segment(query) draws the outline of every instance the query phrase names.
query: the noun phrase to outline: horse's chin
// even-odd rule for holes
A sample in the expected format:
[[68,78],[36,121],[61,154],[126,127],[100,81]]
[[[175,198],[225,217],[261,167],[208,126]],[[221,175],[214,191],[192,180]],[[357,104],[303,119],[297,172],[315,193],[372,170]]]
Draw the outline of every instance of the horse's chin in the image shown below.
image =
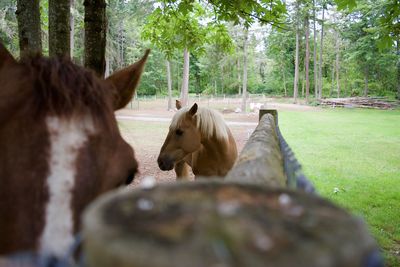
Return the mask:
[[174,167],[174,165],[164,166],[160,166],[159,164],[159,168],[163,171],[169,171],[173,169]]

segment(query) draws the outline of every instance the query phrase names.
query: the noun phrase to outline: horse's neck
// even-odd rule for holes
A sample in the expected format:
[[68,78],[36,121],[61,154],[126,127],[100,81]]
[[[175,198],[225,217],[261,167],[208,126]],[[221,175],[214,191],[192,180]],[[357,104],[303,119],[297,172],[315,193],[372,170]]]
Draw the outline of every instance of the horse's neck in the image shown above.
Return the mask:
[[[231,139],[223,141],[219,140],[215,137],[210,138],[202,140],[202,146],[199,150],[192,154],[191,161],[189,164],[192,168],[195,175],[203,175],[207,176],[212,175],[225,175],[227,171],[231,168],[236,158],[237,153],[235,144],[231,144]],[[233,137],[229,132],[229,138]]]
[[213,137],[205,139],[204,138],[201,142],[202,146],[199,152],[199,153],[208,154],[208,156],[210,156],[214,155],[217,157],[227,153],[228,143],[229,145],[228,140],[218,140],[214,135]]

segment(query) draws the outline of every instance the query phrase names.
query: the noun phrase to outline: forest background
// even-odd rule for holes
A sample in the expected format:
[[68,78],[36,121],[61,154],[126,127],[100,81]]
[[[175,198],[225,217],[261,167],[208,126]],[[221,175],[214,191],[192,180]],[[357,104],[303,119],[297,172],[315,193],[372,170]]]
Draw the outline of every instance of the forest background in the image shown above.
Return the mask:
[[[105,58],[106,62],[105,75],[132,63],[147,48],[152,48],[152,55],[147,65],[138,94],[176,97],[182,93],[209,95],[242,95],[247,93],[294,97],[294,101],[304,97],[310,104],[316,99],[327,97],[371,96],[385,96],[391,98],[400,98],[400,85],[399,6],[398,1],[388,0],[329,1],[323,0],[271,1],[270,13],[253,13],[249,16],[233,16],[222,6],[230,1],[217,1],[211,6],[209,1],[108,0],[107,5],[107,38]],[[17,0],[3,0],[0,4],[0,38],[14,55],[19,56],[17,16]],[[84,64],[84,9],[83,0],[70,0],[71,18],[71,58],[78,64]],[[42,48],[43,54],[48,54],[49,0],[41,0],[40,5]],[[252,13],[255,7],[251,1],[247,5]],[[215,13],[216,8],[221,8],[224,12]]]

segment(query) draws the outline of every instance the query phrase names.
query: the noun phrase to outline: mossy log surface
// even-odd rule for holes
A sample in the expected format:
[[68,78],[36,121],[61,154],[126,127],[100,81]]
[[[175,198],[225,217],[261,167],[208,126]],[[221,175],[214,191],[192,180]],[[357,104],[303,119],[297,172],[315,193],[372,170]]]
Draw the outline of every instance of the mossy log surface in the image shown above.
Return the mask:
[[257,185],[230,183],[212,180],[193,182],[185,182],[161,185],[148,189],[121,190],[104,196],[90,206],[84,216],[84,250],[88,266],[95,267],[215,267],[230,266],[234,267],[301,266],[338,266],[345,267],[364,266],[364,260],[377,249],[374,241],[369,235],[363,222],[327,201],[315,196],[279,188],[273,188]]
[[273,114],[264,114],[261,118],[257,127],[247,142],[239,156],[232,170],[226,176],[226,181],[232,181],[244,183],[253,183],[262,184],[274,187],[286,187],[287,183],[287,179],[284,171],[282,154],[280,149],[279,142],[276,132],[275,120]]

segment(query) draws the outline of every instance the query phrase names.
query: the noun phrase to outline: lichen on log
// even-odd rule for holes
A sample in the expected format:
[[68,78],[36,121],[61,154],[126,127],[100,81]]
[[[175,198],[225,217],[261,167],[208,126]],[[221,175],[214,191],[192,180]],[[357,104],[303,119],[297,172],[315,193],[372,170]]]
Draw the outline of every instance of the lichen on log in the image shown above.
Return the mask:
[[325,200],[316,196],[281,188],[273,188],[257,185],[230,183],[214,180],[188,182],[160,185],[150,189],[139,189],[115,192],[104,196],[90,206],[84,216],[83,230],[85,256],[89,267],[133,267],[179,267],[232,266],[236,267],[301,266],[363,266],[366,258],[377,250],[375,242],[369,235],[363,222]]

